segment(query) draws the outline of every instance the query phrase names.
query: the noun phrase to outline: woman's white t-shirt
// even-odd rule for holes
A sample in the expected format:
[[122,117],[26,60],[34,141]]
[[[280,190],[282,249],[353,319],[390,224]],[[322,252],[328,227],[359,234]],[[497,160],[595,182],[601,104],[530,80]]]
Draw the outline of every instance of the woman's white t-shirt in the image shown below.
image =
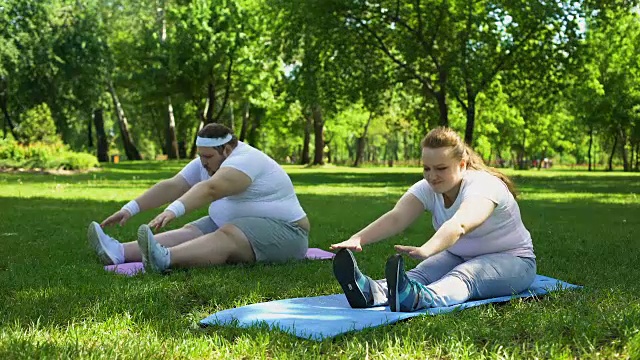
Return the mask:
[[[219,228],[233,219],[243,217],[262,217],[282,220],[288,222],[295,222],[307,216],[302,208],[295,193],[293,185],[290,178],[281,166],[267,155],[245,143],[239,141],[237,146],[226,159],[222,162],[221,167],[231,167],[246,174],[252,181],[251,185],[242,193],[220,199],[211,203],[209,207],[209,215]],[[208,180],[210,177],[202,165],[200,158],[195,158],[180,171],[180,175],[192,186],[199,182]]]
[[497,205],[489,218],[474,230],[464,235],[452,246],[447,250],[456,255],[465,258],[469,258],[492,253],[506,253],[521,257],[535,258],[531,236],[522,221],[518,204],[504,182],[495,176],[485,171],[473,170],[467,170],[464,175],[459,193],[453,204],[449,208],[445,208],[443,195],[435,192],[425,179],[414,184],[407,192],[413,195],[423,203],[425,210],[431,211],[433,227],[437,230],[455,214],[464,200],[473,197],[482,197],[490,200]]

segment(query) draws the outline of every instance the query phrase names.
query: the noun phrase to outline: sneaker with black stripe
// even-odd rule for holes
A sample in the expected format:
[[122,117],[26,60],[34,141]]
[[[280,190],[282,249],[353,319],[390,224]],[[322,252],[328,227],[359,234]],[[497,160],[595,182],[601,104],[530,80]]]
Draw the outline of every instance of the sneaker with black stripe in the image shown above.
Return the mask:
[[385,272],[388,288],[388,299],[391,312],[411,312],[426,308],[433,306],[433,298],[430,290],[423,285],[409,278],[406,274],[404,268],[404,261],[401,255],[396,254],[388,258],[385,268]]
[[333,260],[333,268],[334,276],[340,284],[349,303],[352,308],[365,308],[372,307],[374,303],[373,295],[371,291],[371,283],[373,280],[361,272],[358,267],[352,252],[347,249],[340,249],[336,254]]

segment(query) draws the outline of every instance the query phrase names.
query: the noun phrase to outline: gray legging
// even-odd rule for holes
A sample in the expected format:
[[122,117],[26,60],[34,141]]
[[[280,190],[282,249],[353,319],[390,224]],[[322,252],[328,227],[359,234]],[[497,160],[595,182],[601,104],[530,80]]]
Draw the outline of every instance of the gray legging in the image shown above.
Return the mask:
[[[472,299],[483,299],[520,293],[528,288],[532,283],[536,274],[536,258],[524,258],[502,253],[482,255],[466,260],[447,251],[444,251],[423,261],[415,268],[407,272],[408,277],[426,286],[433,294],[433,307],[449,306],[463,303]],[[387,304],[387,289],[386,280],[378,280],[372,284],[375,305]]]

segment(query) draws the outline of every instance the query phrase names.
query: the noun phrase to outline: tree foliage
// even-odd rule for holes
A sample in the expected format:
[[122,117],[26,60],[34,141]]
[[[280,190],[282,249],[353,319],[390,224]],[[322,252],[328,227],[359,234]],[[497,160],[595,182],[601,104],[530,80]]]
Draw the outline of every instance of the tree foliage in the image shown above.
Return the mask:
[[415,162],[419,155],[418,142],[427,131],[437,125],[453,126],[488,161],[501,166],[530,167],[535,159],[556,157],[594,166],[607,162],[631,170],[637,169],[640,149],[640,104],[639,21],[636,1],[414,0],[410,1],[308,0],[293,2],[282,0],[117,0],[105,2],[96,0],[5,0],[0,7],[0,104],[4,135],[27,143],[33,137],[23,131],[37,120],[54,126],[56,135],[74,149],[95,151],[104,162],[113,153],[124,153],[131,159],[167,154],[170,158],[194,156],[194,135],[205,122],[221,122],[233,128],[242,140],[264,150],[281,161],[321,164],[327,162],[349,164]]

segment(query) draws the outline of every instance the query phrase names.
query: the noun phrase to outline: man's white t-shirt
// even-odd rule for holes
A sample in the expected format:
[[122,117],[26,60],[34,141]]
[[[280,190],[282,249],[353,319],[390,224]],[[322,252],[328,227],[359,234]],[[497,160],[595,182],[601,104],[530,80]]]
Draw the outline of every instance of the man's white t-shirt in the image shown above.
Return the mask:
[[[289,177],[279,164],[262,152],[244,143],[239,141],[237,146],[226,159],[222,162],[221,167],[231,167],[246,174],[252,181],[251,185],[242,193],[220,199],[211,203],[209,207],[209,215],[219,228],[231,220],[242,217],[260,217],[277,219],[289,222],[295,222],[307,216],[302,208],[294,191],[294,187]],[[180,171],[180,175],[192,186],[199,182],[208,180],[210,177],[202,165],[200,158],[195,158]]]
[[471,197],[482,197],[490,200],[497,205],[489,218],[474,230],[464,235],[452,246],[447,250],[455,255],[465,258],[469,258],[492,253],[506,253],[521,257],[535,258],[531,236],[522,221],[518,204],[504,182],[498,178],[485,171],[473,170],[467,170],[464,175],[459,193],[453,204],[449,208],[445,208],[443,195],[436,193],[424,179],[414,184],[407,192],[418,198],[432,215],[432,223],[437,232],[444,222],[452,218],[464,200]]

